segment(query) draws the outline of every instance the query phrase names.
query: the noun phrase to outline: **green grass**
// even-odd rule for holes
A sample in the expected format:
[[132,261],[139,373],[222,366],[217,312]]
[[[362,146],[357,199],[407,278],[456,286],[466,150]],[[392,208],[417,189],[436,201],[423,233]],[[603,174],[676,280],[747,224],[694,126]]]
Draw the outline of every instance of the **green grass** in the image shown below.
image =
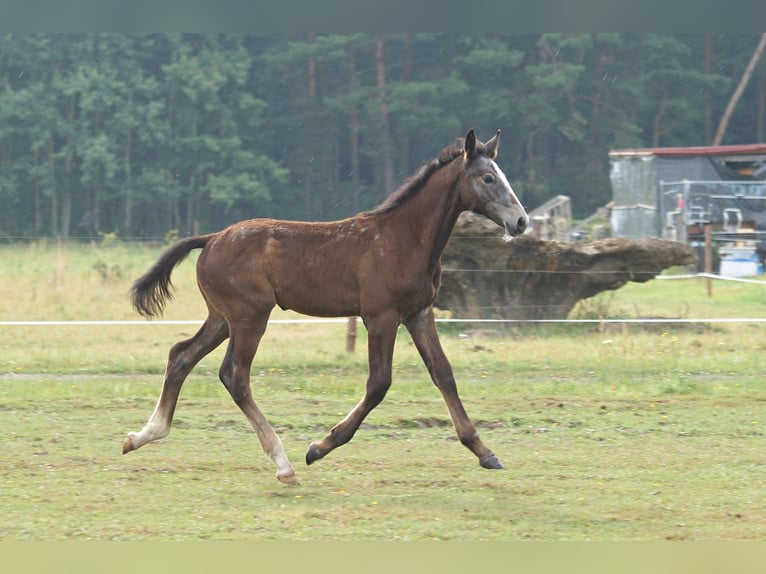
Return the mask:
[[[707,290],[707,279],[703,278],[688,279],[656,279],[646,283],[629,283],[616,291],[604,292],[591,299],[580,302],[579,306],[573,310],[573,314],[605,310],[607,315],[616,318],[659,317],[692,319],[730,317],[735,318],[747,318],[766,317],[766,284],[758,284],[712,279],[711,296]],[[766,277],[760,279],[766,283]]]
[[508,467],[505,471],[485,472],[455,439],[441,402],[423,381],[399,379],[387,400],[374,412],[352,442],[309,468],[299,463],[309,441],[322,435],[350,406],[355,394],[336,379],[340,393],[321,385],[299,390],[290,375],[278,374],[257,383],[259,400],[282,437],[303,482],[295,488],[276,483],[270,462],[259,451],[252,432],[217,384],[207,380],[191,380],[185,388],[173,433],[168,438],[123,457],[119,452],[124,431],[139,427],[153,406],[156,381],[133,377],[44,379],[2,386],[35,385],[34,397],[2,396],[4,436],[3,493],[4,519],[0,535],[5,540],[40,539],[348,539],[363,540],[424,539],[467,540],[533,539],[556,540],[581,539],[762,539],[766,528],[762,490],[764,399],[713,392],[705,396],[640,397],[499,393],[500,384],[463,384],[464,399],[483,436]]
[[[766,324],[656,326],[614,325],[538,326],[471,330],[465,325],[440,325],[444,347],[453,364],[464,403],[485,441],[506,466],[505,471],[485,471],[457,440],[442,402],[404,331],[400,332],[394,363],[394,383],[385,401],[369,417],[352,441],[309,468],[302,461],[308,443],[321,437],[360,399],[366,374],[363,329],[355,354],[344,353],[345,325],[271,325],[256,358],[252,382],[256,399],[280,435],[302,483],[294,488],[279,484],[253,433],[216,378],[222,349],[204,359],[183,387],[171,436],[124,456],[119,453],[126,432],[140,429],[155,404],[169,346],[194,332],[193,326],[137,325],[133,326],[0,327],[0,427],[4,450],[0,465],[0,540],[196,540],[205,539],[250,540],[763,540],[766,536],[766,500],[763,493],[764,459]],[[0,320],[61,319],[135,319],[125,294],[132,280],[154,261],[160,250],[115,245],[58,248],[41,246],[0,248]],[[601,316],[766,317],[764,285],[715,283],[709,299],[702,280],[633,283],[590,304]],[[186,262],[176,272],[177,300],[168,305],[168,319],[202,319],[203,307],[194,283],[193,264]]]

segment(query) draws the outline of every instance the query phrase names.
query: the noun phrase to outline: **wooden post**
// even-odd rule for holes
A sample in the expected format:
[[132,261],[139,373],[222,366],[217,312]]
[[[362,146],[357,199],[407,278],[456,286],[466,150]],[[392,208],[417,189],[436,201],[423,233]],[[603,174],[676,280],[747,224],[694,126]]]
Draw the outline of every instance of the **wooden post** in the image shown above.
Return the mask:
[[712,279],[709,275],[712,273],[713,267],[712,244],[712,224],[706,223],[704,229],[705,244],[704,257],[704,268],[705,272],[708,276],[706,277],[707,287],[707,293],[709,297],[712,297]]
[[355,348],[355,344],[357,331],[357,317],[348,317],[347,327],[346,346],[346,351],[350,353],[354,352]]

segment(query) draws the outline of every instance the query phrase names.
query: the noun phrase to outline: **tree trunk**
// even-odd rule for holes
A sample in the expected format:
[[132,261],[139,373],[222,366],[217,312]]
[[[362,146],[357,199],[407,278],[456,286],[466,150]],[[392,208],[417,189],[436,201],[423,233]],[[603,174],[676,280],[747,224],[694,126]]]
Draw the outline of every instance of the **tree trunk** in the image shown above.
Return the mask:
[[56,173],[56,169],[54,153],[55,146],[54,141],[54,134],[52,129],[49,134],[48,145],[48,156],[50,171],[51,191],[50,189],[51,199],[50,207],[51,211],[51,236],[55,238],[59,236],[58,219],[57,182]]
[[412,56],[411,52],[412,40],[412,33],[408,31],[405,35],[405,39],[404,60],[402,70],[402,83],[407,85],[410,81],[412,70]]
[[760,142],[764,142],[766,123],[766,66],[761,66],[761,70],[758,83],[758,100],[757,123],[757,132],[756,141]]
[[180,209],[179,201],[180,200],[176,199],[171,200],[171,204],[169,213],[170,217],[170,222],[169,229],[174,229],[178,230],[182,229],[182,221]]
[[[708,75],[712,72],[712,34],[708,33],[705,35],[703,72]],[[705,109],[705,117],[706,139],[708,141],[710,140],[712,133],[712,108],[710,104],[708,104]]]
[[533,188],[535,184],[536,174],[535,140],[538,130],[534,130],[528,134],[525,147],[526,149],[527,175],[527,183]]
[[93,186],[92,213],[92,226],[88,231],[97,232],[103,230],[102,213],[102,192],[104,176],[102,167],[98,169],[98,174]]
[[192,168],[191,173],[189,177],[191,193],[189,195],[187,199],[186,206],[185,221],[184,226],[186,235],[191,235],[193,232],[194,208],[194,203],[198,193],[199,183],[198,178],[194,174],[194,168]]
[[745,89],[766,45],[766,33],[762,33],[760,40],[750,60],[736,89],[732,95],[720,122],[714,139],[712,145],[721,145],[725,133],[732,114],[741,96]]
[[[35,236],[39,236],[42,231],[42,192],[39,178],[35,178],[34,191],[34,230]],[[33,153],[34,160],[36,165],[40,165],[40,154],[39,150],[35,150]]]
[[661,119],[665,105],[665,100],[663,99],[660,103],[657,112],[654,117],[653,124],[652,147],[659,147],[661,139]]
[[132,129],[128,129],[125,145],[125,181],[124,204],[124,211],[123,226],[126,234],[132,235],[133,203],[132,162]]
[[377,86],[379,91],[380,105],[381,139],[381,148],[383,172],[383,197],[386,197],[395,190],[394,175],[394,170],[391,146],[391,140],[385,79],[384,42],[382,34],[378,33],[376,36],[376,72]]
[[[406,133],[398,135],[397,142],[398,157],[402,158],[400,166],[400,171],[410,171],[417,168],[417,165],[413,166],[408,164],[407,158],[411,158],[411,139],[410,134]],[[401,83],[406,86],[410,81],[412,70],[412,32],[405,33],[404,54],[402,77]]]
[[[68,153],[64,161],[64,166],[63,191],[61,196],[60,211],[61,209],[59,236],[63,241],[68,241],[70,233],[72,206],[72,195],[71,186],[74,181],[73,174],[74,170],[72,153],[75,147],[74,138],[71,133],[66,136],[66,146]],[[77,104],[77,96],[74,95],[69,98],[67,114],[67,121],[70,127],[74,127]]]
[[62,194],[61,215],[61,231],[60,236],[63,241],[68,241],[70,234],[72,207],[72,192],[67,190]]
[[[200,191],[200,183],[199,176],[196,172],[196,165],[189,166],[188,179],[189,192],[186,203],[186,210],[184,226],[185,235],[191,235],[193,232],[194,206],[195,201]],[[199,111],[196,107],[192,112],[191,127],[191,137],[197,138],[199,131]]]
[[41,193],[40,184],[37,180],[35,184],[34,203],[34,232],[36,237],[41,233],[42,229],[41,197]]
[[[316,64],[314,58],[309,58],[307,64],[307,79],[308,111],[306,122],[307,138],[304,144],[309,151],[305,168],[304,187],[304,217],[308,220],[313,220],[313,175],[314,177],[313,147],[315,138],[314,128],[314,111],[316,95]],[[308,37],[310,45],[314,42],[314,34],[310,32]]]
[[359,126],[358,107],[354,98],[358,88],[358,80],[356,74],[356,47],[353,43],[348,46],[350,81],[350,88],[352,96],[352,100],[350,114],[350,150],[351,172],[352,206],[352,212],[355,214],[360,211],[360,190],[359,167]]

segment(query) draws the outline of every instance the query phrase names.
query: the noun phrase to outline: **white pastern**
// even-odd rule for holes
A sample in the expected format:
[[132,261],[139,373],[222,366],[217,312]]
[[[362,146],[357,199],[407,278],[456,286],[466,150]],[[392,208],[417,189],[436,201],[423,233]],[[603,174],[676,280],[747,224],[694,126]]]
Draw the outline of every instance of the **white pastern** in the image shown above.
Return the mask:
[[130,438],[134,450],[139,448],[144,445],[159,439],[166,437],[169,433],[169,428],[155,421],[150,421],[138,432],[129,432],[127,436]]

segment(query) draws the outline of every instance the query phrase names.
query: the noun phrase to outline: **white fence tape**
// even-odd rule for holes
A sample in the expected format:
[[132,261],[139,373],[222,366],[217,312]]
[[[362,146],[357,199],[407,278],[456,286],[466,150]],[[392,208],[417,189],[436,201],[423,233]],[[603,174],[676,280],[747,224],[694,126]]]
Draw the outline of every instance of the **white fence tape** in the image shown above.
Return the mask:
[[[159,320],[155,321],[135,320],[73,320],[69,321],[59,320],[53,320],[51,321],[0,321],[0,326],[110,326],[177,325],[201,325],[204,320]],[[347,318],[331,319],[293,319],[269,320],[269,324],[300,324],[343,323],[347,322]]]
[[[687,319],[681,318],[611,319],[464,319],[443,318],[435,320],[438,323],[477,324],[511,324],[532,323],[585,324],[605,324],[609,323],[626,324],[660,324],[731,323],[766,323],[766,318],[697,318]],[[160,320],[156,321],[128,320],[74,320],[70,321],[0,321],[0,327],[9,327],[32,326],[40,327],[49,326],[148,326],[171,325],[191,325],[198,326],[202,324],[203,320]],[[294,319],[270,320],[268,324],[338,324],[347,322],[349,318],[327,319],[308,319]]]
[[766,281],[754,279],[738,277],[728,277],[715,274],[699,273],[700,274],[678,275],[659,275],[654,278],[657,279],[667,280],[680,279],[684,279],[707,278],[726,281],[766,285]]

